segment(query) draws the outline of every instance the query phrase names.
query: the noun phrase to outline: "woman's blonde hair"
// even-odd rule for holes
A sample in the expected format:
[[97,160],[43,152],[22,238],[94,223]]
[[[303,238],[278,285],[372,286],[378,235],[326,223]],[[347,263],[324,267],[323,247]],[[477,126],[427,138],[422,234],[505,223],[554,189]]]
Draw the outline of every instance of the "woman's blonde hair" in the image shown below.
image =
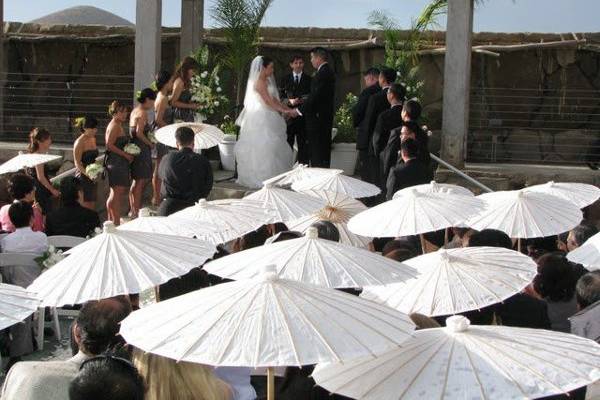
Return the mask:
[[171,359],[135,349],[133,353],[134,364],[143,378],[146,389],[146,400],[229,400],[233,397],[230,387],[224,382],[217,378],[210,367],[199,364],[184,362],[177,362]]

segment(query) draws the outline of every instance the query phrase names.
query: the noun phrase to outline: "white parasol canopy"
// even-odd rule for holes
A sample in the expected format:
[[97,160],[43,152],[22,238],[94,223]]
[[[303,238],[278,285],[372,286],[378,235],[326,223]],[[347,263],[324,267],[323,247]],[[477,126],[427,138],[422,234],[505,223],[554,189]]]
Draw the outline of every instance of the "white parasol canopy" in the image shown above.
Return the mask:
[[481,212],[484,208],[485,203],[479,199],[469,196],[444,193],[420,192],[412,186],[396,193],[397,197],[394,199],[367,210],[352,218],[348,224],[349,229],[356,234],[374,237],[394,237],[421,234],[455,226],[463,222],[468,218]]
[[600,188],[593,185],[581,183],[571,183],[550,181],[546,183],[529,187],[523,190],[527,191],[545,193],[559,197],[574,204],[579,208],[583,208],[597,201],[600,197]]
[[191,238],[195,237],[201,240],[216,244],[221,243],[221,238],[216,226],[204,222],[200,222],[192,220],[175,220],[167,217],[151,216],[148,208],[142,208],[139,212],[138,218],[132,220],[118,227],[118,230],[161,234],[165,235],[180,236]]
[[567,258],[571,261],[577,263],[582,264],[587,267],[588,270],[596,270],[600,269],[600,233],[597,233],[586,241],[583,245],[568,253]]
[[279,186],[289,186],[298,181],[308,179],[329,175],[335,175],[333,174],[343,173],[343,170],[338,169],[334,169],[310,167],[302,164],[298,164],[291,170],[264,181],[263,184],[273,184]]
[[344,194],[322,190],[305,191],[305,194],[325,199],[327,203],[325,207],[320,210],[315,214],[289,222],[287,225],[290,230],[306,233],[307,229],[314,223],[323,220],[331,222],[335,225],[340,234],[340,243],[363,248],[367,247],[371,239],[369,238],[356,235],[348,230],[347,223],[353,216],[367,209],[364,204]]
[[[428,184],[423,184],[410,187],[420,193],[436,193],[456,195],[474,196],[473,192],[466,188],[461,186],[450,184],[439,183],[432,181]],[[405,193],[400,190],[394,194],[393,199],[397,198],[403,195]]]
[[298,181],[292,184],[292,189],[300,192],[312,190],[325,190],[345,194],[353,198],[364,198],[378,195],[381,191],[378,187],[370,183],[362,181],[358,179],[347,176],[340,172],[337,173],[325,175]]
[[265,184],[263,188],[245,197],[246,200],[261,202],[268,208],[274,210],[277,221],[287,222],[313,214],[325,206],[325,200],[288,190],[275,187],[273,184]]
[[[174,221],[179,221],[183,224],[187,221],[203,222],[216,227],[219,232],[221,243],[231,240],[253,231],[265,224],[272,223],[276,220],[274,211],[265,207],[263,203],[257,201],[232,199],[226,200],[207,201],[202,199],[194,205],[171,215],[167,217]],[[198,233],[202,235],[203,231]]]
[[275,264],[278,276],[282,279],[287,279],[315,285],[333,288],[359,288],[369,285],[380,285],[413,279],[417,276],[416,271],[412,268],[369,251],[323,239],[318,239],[316,228],[309,228],[305,237],[262,246],[230,255],[208,263],[204,266],[204,270],[211,274],[235,280],[253,278],[260,275],[263,267]]
[[443,249],[408,260],[404,263],[416,269],[419,274],[417,280],[383,286],[365,287],[361,296],[407,313],[418,313],[430,316],[438,316],[454,314],[478,309],[501,302],[524,289],[533,279],[537,272],[536,263],[529,257],[518,252],[502,248],[486,247],[470,247],[444,250]]
[[568,231],[579,224],[583,217],[581,210],[574,204],[561,198],[549,194],[523,190],[516,191],[503,191],[483,194],[477,197],[486,202],[487,206],[484,212],[469,219],[465,224],[476,230],[495,229],[502,231],[512,238],[534,238],[555,235]]
[[217,146],[223,139],[225,135],[218,127],[202,123],[187,123],[177,123],[168,125],[157,130],[155,134],[157,141],[170,147],[177,148],[175,133],[179,127],[189,127],[195,132],[194,148],[195,150],[208,149]]
[[104,232],[67,251],[67,257],[42,274],[27,289],[34,292],[43,300],[43,306],[58,307],[68,304],[80,304],[90,300],[97,300],[125,294],[134,294],[161,284],[173,278],[179,277],[200,266],[215,253],[216,249],[214,245],[199,240],[184,237],[119,230],[110,222],[104,222]]
[[317,384],[332,392],[362,400],[439,399],[478,399],[497,400],[528,399],[564,393],[600,380],[600,345],[591,340],[560,332],[500,326],[469,326],[469,321],[461,316],[454,316],[447,319],[447,327],[421,330],[399,348],[376,357],[367,357],[343,363],[319,364],[312,375]]
[[298,366],[333,360],[341,361],[372,354],[377,354],[397,347],[412,334],[414,326],[408,317],[399,312],[366,300],[335,290],[277,278],[274,267],[270,266],[259,278],[226,283],[203,289],[146,307],[133,313],[122,322],[120,333],[128,343],[145,351],[177,360],[219,366],[272,367],[281,366]]
[[20,322],[24,320],[36,311],[40,305],[40,300],[33,294],[18,286],[6,284],[0,284],[0,329],[4,329]]
[[16,156],[1,165],[0,166],[0,175],[8,173],[12,173],[17,172],[25,168],[32,168],[38,165],[47,163],[62,158],[61,156],[57,155],[44,154],[32,153],[24,153]]

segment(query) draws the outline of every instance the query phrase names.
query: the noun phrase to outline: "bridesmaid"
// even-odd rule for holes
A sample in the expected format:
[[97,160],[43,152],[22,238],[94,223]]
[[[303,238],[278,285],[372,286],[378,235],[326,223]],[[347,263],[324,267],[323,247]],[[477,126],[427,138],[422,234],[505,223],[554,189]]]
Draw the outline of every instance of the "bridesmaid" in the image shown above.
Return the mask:
[[[57,198],[61,193],[53,187],[49,179],[47,171],[46,164],[41,164],[27,170],[28,174],[34,179],[36,191],[36,201],[40,206],[44,215],[46,215],[52,210],[52,197]],[[47,153],[52,143],[50,134],[46,129],[40,128],[35,128],[30,132],[29,141],[28,153],[37,154],[42,154]]]
[[146,88],[139,92],[137,98],[138,104],[131,113],[129,121],[129,132],[133,143],[137,145],[141,150],[140,154],[136,156],[131,164],[131,176],[133,180],[129,197],[130,201],[130,213],[133,218],[137,217],[138,212],[142,205],[143,190],[147,183],[152,177],[153,172],[152,161],[152,150],[155,145],[149,140],[147,135],[151,128],[148,122],[147,112],[154,108],[154,102],[156,98],[156,94],[151,88]]
[[[156,78],[156,86],[158,91],[154,106],[155,110],[155,115],[154,128],[158,129],[173,123],[173,111],[169,103],[169,95],[172,91],[173,87],[173,75],[169,72],[163,70],[159,72]],[[165,145],[157,142],[156,147],[156,161],[154,166],[152,182],[153,192],[152,204],[157,207],[161,201],[160,191],[161,187],[161,181],[158,173],[158,169],[163,156],[167,154],[170,149]]]
[[186,122],[194,122],[194,118],[195,110],[199,109],[199,104],[191,102],[192,95],[190,91],[192,77],[194,76],[199,68],[198,64],[192,57],[186,57],[175,72],[175,79],[173,89],[173,93],[171,97],[171,104],[174,109],[174,119]]
[[96,142],[96,138],[98,121],[94,116],[88,115],[78,120],[75,126],[79,128],[81,134],[74,144],[73,154],[75,166],[77,170],[75,175],[80,179],[83,192],[83,200],[82,205],[88,209],[95,210],[95,205],[97,198],[97,191],[96,182],[89,177],[86,172],[86,167],[91,164],[95,163],[99,153]]
[[128,108],[121,102],[114,100],[109,108],[109,114],[112,118],[106,130],[105,138],[106,146],[105,166],[107,172],[110,189],[110,193],[106,203],[108,218],[116,225],[120,225],[121,212],[120,212],[123,199],[130,187],[130,181],[129,164],[134,160],[134,156],[127,153],[122,149],[128,144],[129,140],[123,129],[122,124],[127,120]]

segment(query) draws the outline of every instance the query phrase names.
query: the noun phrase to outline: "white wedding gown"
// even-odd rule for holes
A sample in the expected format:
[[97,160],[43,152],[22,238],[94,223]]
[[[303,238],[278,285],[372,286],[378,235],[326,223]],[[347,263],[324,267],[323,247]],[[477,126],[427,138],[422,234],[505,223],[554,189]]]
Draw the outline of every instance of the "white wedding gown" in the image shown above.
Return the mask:
[[[254,82],[247,83],[252,85],[247,90],[244,102],[244,109],[237,122],[241,129],[239,139],[235,147],[235,155],[237,163],[238,179],[238,184],[250,188],[257,189],[263,186],[263,181],[290,170],[293,164],[293,152],[287,141],[287,128],[285,120],[278,112],[267,106],[254,88]],[[269,83],[269,92],[273,97],[278,98],[277,89]]]

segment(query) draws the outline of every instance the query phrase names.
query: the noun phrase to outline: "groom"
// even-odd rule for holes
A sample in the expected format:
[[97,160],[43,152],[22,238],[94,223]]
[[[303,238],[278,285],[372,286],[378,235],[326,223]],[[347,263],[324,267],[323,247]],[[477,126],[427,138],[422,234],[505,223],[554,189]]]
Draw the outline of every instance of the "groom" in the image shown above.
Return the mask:
[[331,133],[333,125],[334,111],[335,76],[331,67],[327,62],[328,55],[326,49],[321,47],[317,47],[311,50],[311,62],[313,66],[317,71],[312,80],[310,93],[308,97],[296,110],[296,116],[304,116],[306,121],[306,129],[310,153],[310,166],[330,168],[331,141]]

